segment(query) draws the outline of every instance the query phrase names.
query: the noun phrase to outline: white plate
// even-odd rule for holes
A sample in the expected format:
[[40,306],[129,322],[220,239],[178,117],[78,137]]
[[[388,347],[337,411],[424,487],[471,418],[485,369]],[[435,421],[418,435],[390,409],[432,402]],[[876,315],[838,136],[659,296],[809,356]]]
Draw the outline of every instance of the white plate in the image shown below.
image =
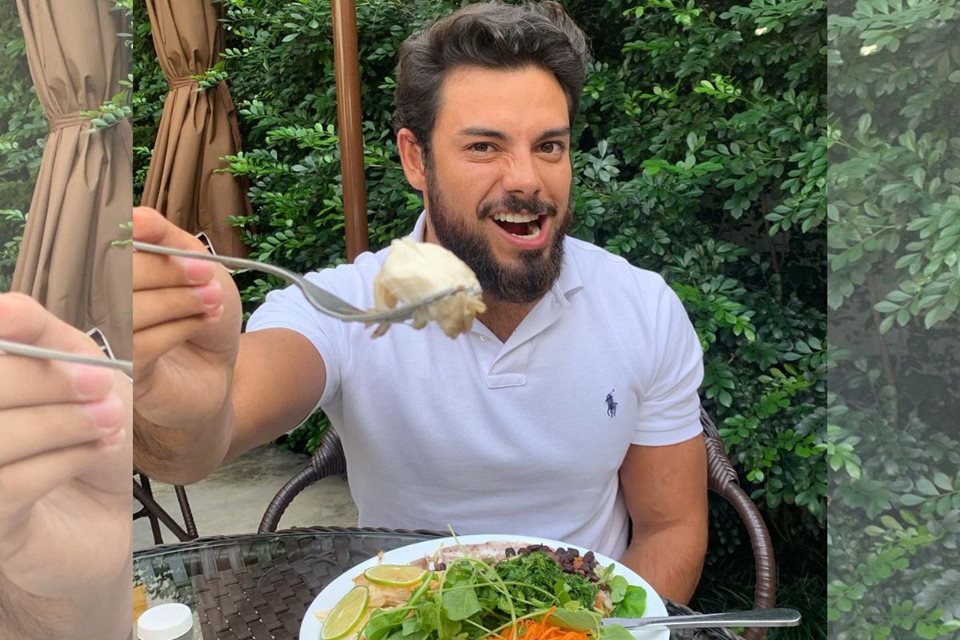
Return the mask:
[[[384,553],[382,559],[374,557],[344,572],[317,595],[305,613],[298,640],[319,640],[322,625],[315,615],[319,612],[332,609],[354,585],[353,580],[365,570],[378,564],[406,564],[430,555],[442,547],[457,546],[458,542],[464,544],[477,544],[487,542],[517,542],[519,546],[542,544],[552,548],[577,548],[583,555],[587,549],[566,543],[542,538],[514,535],[490,535],[478,534],[434,539],[398,548]],[[647,592],[647,604],[644,616],[666,616],[667,612],[661,599],[649,584],[629,568],[601,554],[594,553],[599,566],[606,567],[611,564],[615,565],[614,574],[623,576],[629,584],[643,587]],[[631,632],[636,640],[669,640],[669,631],[661,627],[649,627]]]

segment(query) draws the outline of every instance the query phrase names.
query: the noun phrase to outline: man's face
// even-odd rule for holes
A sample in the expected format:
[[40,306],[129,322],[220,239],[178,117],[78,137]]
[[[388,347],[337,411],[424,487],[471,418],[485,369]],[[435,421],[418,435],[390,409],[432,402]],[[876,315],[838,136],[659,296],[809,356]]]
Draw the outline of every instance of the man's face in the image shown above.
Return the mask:
[[464,66],[450,73],[442,85],[440,106],[426,159],[424,197],[430,223],[438,241],[472,267],[486,293],[506,302],[529,303],[537,300],[556,282],[562,262],[564,236],[572,218],[570,193],[572,177],[569,149],[570,138],[567,103],[562,89],[551,73],[533,66],[507,71]]

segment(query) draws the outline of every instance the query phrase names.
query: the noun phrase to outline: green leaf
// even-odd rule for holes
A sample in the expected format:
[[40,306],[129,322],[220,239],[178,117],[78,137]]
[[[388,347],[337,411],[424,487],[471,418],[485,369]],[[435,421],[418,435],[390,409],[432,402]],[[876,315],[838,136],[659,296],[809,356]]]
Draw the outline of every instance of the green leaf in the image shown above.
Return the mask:
[[634,636],[625,628],[619,625],[610,625],[601,627],[600,632],[600,640],[634,640]]
[[921,167],[917,167],[912,173],[912,178],[914,183],[918,188],[922,188],[924,183],[926,179],[926,174],[925,170]]
[[633,585],[629,585],[626,590],[623,599],[615,608],[613,612],[613,616],[618,617],[639,617],[643,615],[646,610],[646,604],[647,594],[645,588]]
[[590,631],[594,630],[598,627],[600,620],[599,614],[589,611],[580,607],[573,610],[562,607],[556,609],[550,620],[559,626],[567,629],[585,631]]
[[937,472],[934,476],[933,481],[936,486],[945,491],[953,491],[953,486],[952,482],[948,476],[942,472]]
[[460,589],[444,591],[442,597],[442,604],[444,613],[453,621],[460,621],[466,619],[482,610],[478,597],[474,589],[468,588],[460,588]]
[[882,320],[879,327],[879,333],[883,334],[887,333],[895,322],[896,318],[894,315],[889,315]]
[[916,488],[922,495],[933,496],[939,495],[939,492],[933,484],[926,478],[921,478],[916,481],[915,486]]
[[629,585],[627,581],[623,576],[617,575],[612,578],[609,584],[611,600],[613,604],[617,604],[622,601]]

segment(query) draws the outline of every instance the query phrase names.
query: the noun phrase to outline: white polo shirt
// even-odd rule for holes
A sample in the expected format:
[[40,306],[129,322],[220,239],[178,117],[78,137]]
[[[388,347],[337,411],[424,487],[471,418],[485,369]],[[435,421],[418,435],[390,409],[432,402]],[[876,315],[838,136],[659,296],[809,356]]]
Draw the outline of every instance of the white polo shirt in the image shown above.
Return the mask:
[[[617,473],[630,444],[658,446],[682,442],[700,434],[698,389],[703,375],[701,346],[678,298],[659,275],[633,267],[623,259],[590,244],[567,237],[561,276],[504,344],[477,320],[471,332],[450,340],[434,323],[420,330],[398,324],[377,340],[363,324],[339,322],[314,310],[295,287],[272,292],[248,322],[247,332],[277,327],[296,331],[311,341],[326,363],[327,384],[318,403],[342,437],[353,498],[358,508],[360,526],[447,530],[449,525],[458,533],[514,533],[563,540],[619,559],[626,549],[629,523]],[[310,274],[306,277],[360,308],[373,307],[373,281],[390,249],[360,255],[354,263]],[[426,218],[422,214],[411,237],[422,241]]]

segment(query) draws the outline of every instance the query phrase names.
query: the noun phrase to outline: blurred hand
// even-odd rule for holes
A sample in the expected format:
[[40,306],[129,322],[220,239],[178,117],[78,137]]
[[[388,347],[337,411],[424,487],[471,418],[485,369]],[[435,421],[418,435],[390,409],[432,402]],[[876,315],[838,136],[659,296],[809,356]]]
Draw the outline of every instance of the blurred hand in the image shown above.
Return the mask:
[[[126,593],[116,593],[118,583],[128,586],[131,549],[131,385],[126,375],[104,368],[0,354],[0,589],[15,602],[27,596],[76,602],[92,592],[111,599],[114,609]],[[102,355],[96,344],[87,336],[54,317],[31,298],[18,294],[0,294],[0,338],[32,345],[89,355]],[[5,617],[0,611],[0,631]],[[14,609],[6,615],[23,613]]]
[[[241,304],[238,291],[228,272],[220,266],[209,262],[165,256],[135,251],[133,257],[133,309],[134,397],[137,414],[148,422],[170,428],[202,424],[220,414],[229,395],[241,328]],[[135,208],[133,215],[133,236],[135,240],[205,253],[205,248],[199,240],[166,220],[159,212],[146,208]]]

